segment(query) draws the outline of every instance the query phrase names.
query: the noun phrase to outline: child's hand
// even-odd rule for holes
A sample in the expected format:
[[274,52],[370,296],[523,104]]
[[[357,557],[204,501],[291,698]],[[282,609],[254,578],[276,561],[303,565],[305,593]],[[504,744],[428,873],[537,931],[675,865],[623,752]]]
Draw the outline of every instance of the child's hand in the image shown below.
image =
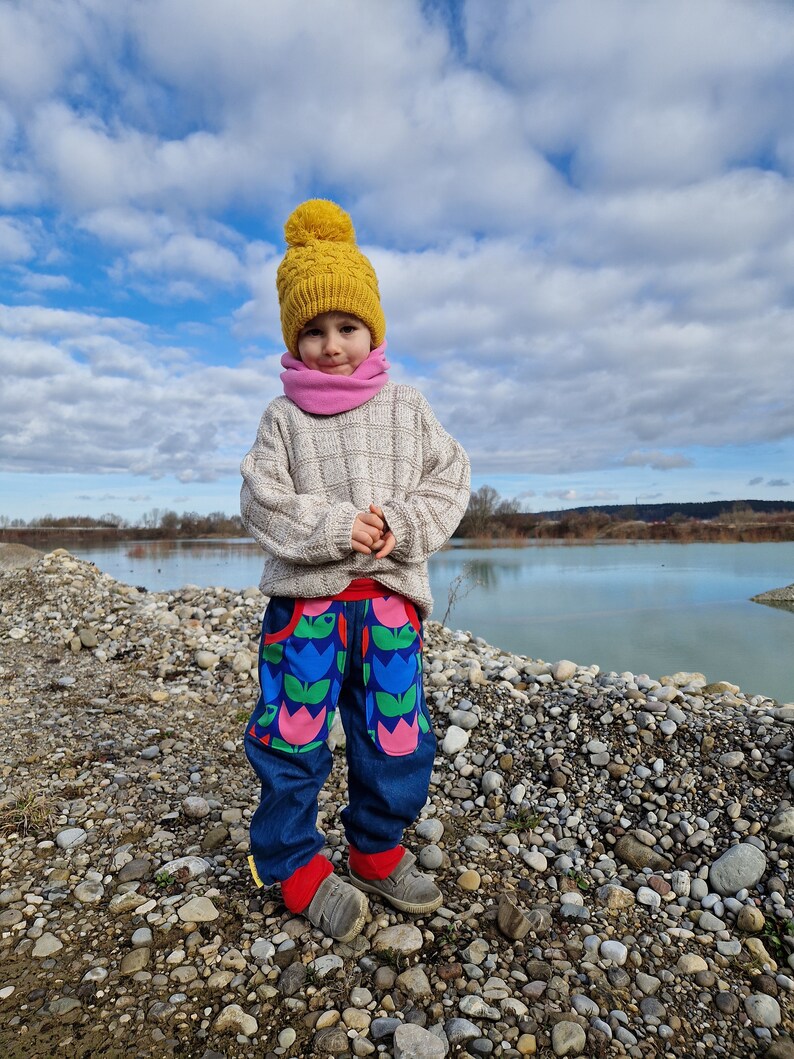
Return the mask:
[[364,512],[359,512],[354,522],[351,537],[351,546],[353,550],[366,555],[371,554],[374,546],[379,545],[382,539],[385,524],[382,515],[372,510],[374,505],[370,505],[370,511]]
[[382,509],[374,504],[370,504],[370,512],[375,515],[381,520],[382,526],[382,534],[378,541],[373,542],[373,549],[376,553],[374,558],[379,559],[384,558],[390,554],[396,545],[396,539],[386,523],[385,517]]

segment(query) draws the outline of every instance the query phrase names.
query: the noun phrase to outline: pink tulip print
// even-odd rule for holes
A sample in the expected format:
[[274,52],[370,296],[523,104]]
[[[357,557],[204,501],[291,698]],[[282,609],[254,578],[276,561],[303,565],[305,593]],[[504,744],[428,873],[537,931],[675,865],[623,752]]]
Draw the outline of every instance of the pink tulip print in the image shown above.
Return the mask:
[[386,596],[384,597],[376,598],[371,601],[374,614],[379,624],[393,629],[400,628],[409,622],[409,618],[404,601],[401,596]]
[[390,756],[403,756],[413,753],[417,748],[419,736],[419,731],[416,713],[410,725],[401,717],[393,731],[389,732],[379,720],[377,727],[378,742],[385,753]]
[[303,614],[309,617],[315,617],[326,612],[330,607],[332,602],[332,598],[318,598],[316,599],[310,599],[305,601],[303,607]]
[[315,718],[306,707],[302,705],[295,713],[290,714],[285,702],[281,703],[277,720],[279,732],[284,741],[295,746],[303,746],[315,740],[326,723],[327,711],[325,705],[320,711]]

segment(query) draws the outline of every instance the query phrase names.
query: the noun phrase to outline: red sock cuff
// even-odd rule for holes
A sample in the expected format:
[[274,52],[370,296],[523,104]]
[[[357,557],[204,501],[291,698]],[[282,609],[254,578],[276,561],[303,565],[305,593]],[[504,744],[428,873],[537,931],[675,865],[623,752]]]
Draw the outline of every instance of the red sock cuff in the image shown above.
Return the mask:
[[288,879],[281,881],[282,896],[285,904],[290,911],[296,914],[301,913],[310,903],[323,880],[332,873],[333,867],[327,858],[318,853],[306,864],[296,870]]
[[359,876],[368,880],[378,880],[386,878],[394,869],[400,861],[406,851],[401,844],[392,849],[371,854],[366,854],[359,851],[354,846],[349,845],[349,867]]

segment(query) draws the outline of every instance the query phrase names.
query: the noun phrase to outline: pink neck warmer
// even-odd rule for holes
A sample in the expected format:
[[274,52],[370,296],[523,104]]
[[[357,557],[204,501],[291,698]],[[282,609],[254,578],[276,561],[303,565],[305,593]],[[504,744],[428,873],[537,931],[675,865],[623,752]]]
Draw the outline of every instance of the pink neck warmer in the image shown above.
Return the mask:
[[363,404],[378,393],[388,381],[389,364],[385,356],[386,341],[372,350],[367,358],[348,376],[332,376],[310,368],[288,351],[281,357],[281,364],[286,370],[281,374],[285,395],[304,411],[314,414],[331,415],[350,410]]

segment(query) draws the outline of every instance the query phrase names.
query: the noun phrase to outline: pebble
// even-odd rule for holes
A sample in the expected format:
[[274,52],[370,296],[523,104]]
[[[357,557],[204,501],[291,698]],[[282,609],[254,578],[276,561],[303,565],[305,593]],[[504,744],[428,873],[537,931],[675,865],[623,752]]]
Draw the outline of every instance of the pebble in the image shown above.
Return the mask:
[[250,1015],[246,1014],[238,1004],[229,1004],[221,1010],[214,1022],[214,1029],[220,1032],[232,1032],[242,1034],[247,1037],[251,1037],[255,1035],[258,1029],[257,1019]]
[[586,1045],[586,1034],[584,1029],[577,1023],[565,1021],[559,1021],[552,1029],[551,1043],[555,1056],[561,1057],[568,1056],[579,1056],[584,1052]]
[[441,749],[444,754],[450,756],[454,756],[461,752],[468,744],[470,736],[469,732],[455,725],[450,725],[447,730],[442,743]]
[[186,922],[194,922],[198,923],[207,922],[211,922],[217,919],[219,914],[211,900],[203,896],[196,896],[183,905],[179,907],[178,912],[179,918]]
[[419,860],[421,867],[427,870],[433,871],[441,867],[443,860],[443,852],[437,845],[431,844],[422,848],[419,854]]
[[720,896],[733,895],[744,889],[752,889],[761,879],[767,868],[767,858],[758,847],[749,843],[741,843],[731,847],[712,863],[709,870],[709,885]]
[[373,947],[374,951],[392,950],[403,955],[408,956],[420,950],[425,942],[422,933],[417,926],[409,924],[400,924],[379,930],[373,941]]
[[442,1042],[438,1037],[417,1025],[401,1024],[396,1029],[394,1035],[394,1059],[444,1059],[446,1051]]
[[87,838],[87,833],[83,828],[77,827],[65,828],[56,835],[56,843],[61,849],[68,850],[75,848],[83,844]]
[[744,1001],[744,1008],[751,1021],[757,1025],[769,1028],[775,1028],[781,1021],[781,1010],[778,1001],[774,998],[762,993],[747,996]]
[[430,818],[421,821],[416,828],[417,835],[422,839],[433,844],[437,843],[444,837],[444,830],[443,823],[436,818]]
[[500,1018],[500,1011],[495,1007],[486,1003],[483,999],[475,995],[465,995],[459,1002],[459,1008],[462,1013],[473,1018],[483,1018],[496,1021]]
[[479,1027],[468,1019],[458,1018],[452,1018],[445,1023],[444,1028],[445,1035],[451,1048],[456,1048],[480,1037],[480,1031]]
[[481,885],[481,877],[478,871],[471,869],[463,872],[457,879],[457,885],[462,889],[466,891],[475,891],[479,889]]
[[605,962],[609,962],[619,966],[625,965],[628,955],[628,948],[620,942],[613,940],[606,940],[601,943],[600,948],[600,953],[601,957]]
[[53,955],[63,949],[63,943],[51,933],[43,933],[36,941],[32,949],[33,958],[44,959]]

